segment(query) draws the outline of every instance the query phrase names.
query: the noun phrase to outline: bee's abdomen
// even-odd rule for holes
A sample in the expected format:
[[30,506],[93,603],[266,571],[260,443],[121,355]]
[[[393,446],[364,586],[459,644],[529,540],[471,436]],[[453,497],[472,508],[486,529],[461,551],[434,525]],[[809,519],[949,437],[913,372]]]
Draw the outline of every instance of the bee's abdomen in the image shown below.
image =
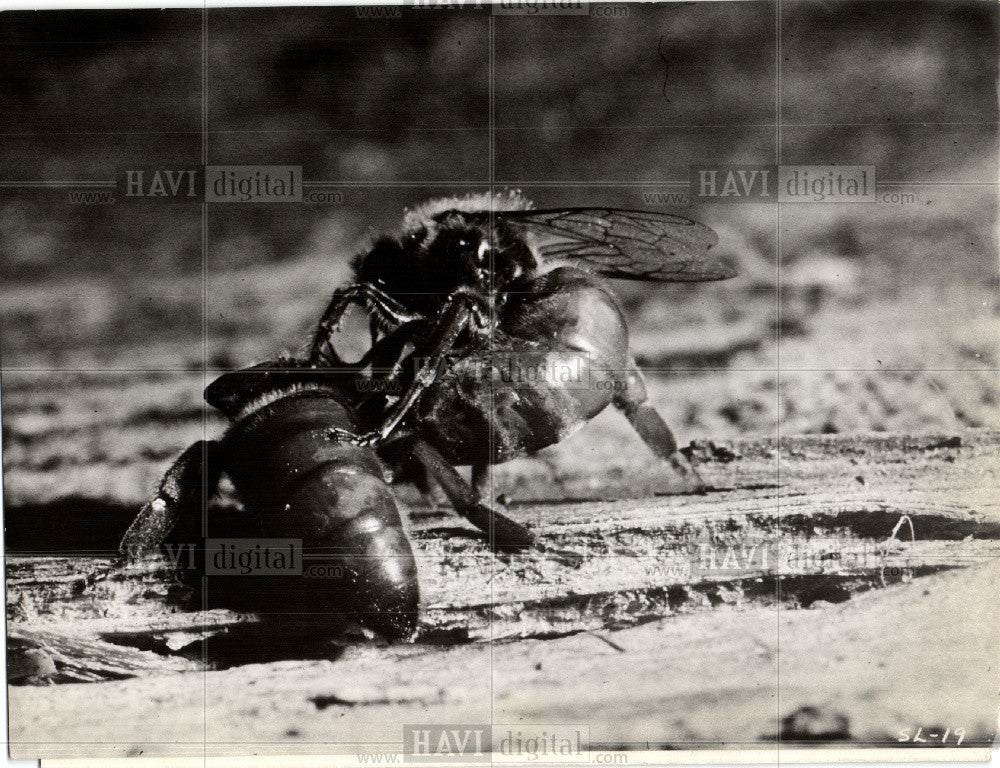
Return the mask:
[[538,276],[505,312],[488,345],[472,350],[452,365],[449,375],[430,387],[418,404],[420,433],[453,463],[497,463],[543,449],[564,439],[621,396],[628,359],[628,329],[617,301],[602,283],[586,273],[572,268],[560,268]]
[[331,427],[356,431],[353,415],[332,397],[316,393],[303,393],[278,400],[232,428],[227,438],[234,482],[244,503],[260,516],[265,536],[303,539],[303,577],[285,577],[289,584],[281,590],[288,610],[322,616],[350,618],[394,638],[411,634],[416,626],[419,595],[415,562],[397,505],[383,475],[383,467],[372,450],[330,438]]

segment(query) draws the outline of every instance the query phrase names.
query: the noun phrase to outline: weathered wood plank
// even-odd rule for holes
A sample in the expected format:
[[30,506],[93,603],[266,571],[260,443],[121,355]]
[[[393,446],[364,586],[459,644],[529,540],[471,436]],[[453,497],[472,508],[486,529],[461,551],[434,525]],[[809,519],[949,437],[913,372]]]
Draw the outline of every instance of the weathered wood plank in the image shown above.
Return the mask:
[[[215,672],[161,676],[88,685],[10,688],[11,708],[23,715],[12,724],[11,744],[13,755],[72,756],[84,742],[90,755],[149,755],[361,753],[401,750],[404,723],[509,723],[512,730],[532,724],[578,724],[587,729],[594,749],[748,747],[782,734],[786,747],[810,736],[800,716],[808,706],[826,721],[843,719],[843,730],[831,737],[850,746],[897,746],[900,731],[963,729],[964,746],[989,743],[995,732],[999,677],[995,662],[1000,614],[994,597],[1000,581],[996,559],[975,568],[932,576],[861,595],[841,605],[807,610],[726,606],[605,633],[610,643],[590,634],[450,646],[348,646],[338,658],[248,665]],[[493,727],[497,740],[507,732],[503,725]]]
[[[410,527],[416,551],[423,598],[420,642],[466,643],[559,635],[629,626],[724,605],[783,605],[790,607],[841,602],[858,593],[952,568],[987,563],[1000,555],[1000,511],[996,500],[983,494],[980,482],[997,474],[994,437],[978,435],[964,441],[952,438],[796,439],[783,442],[782,483],[770,483],[774,450],[766,441],[702,448],[702,471],[711,480],[726,472],[734,479],[728,489],[680,496],[547,503],[544,482],[533,483],[543,501],[516,501],[509,512],[538,532],[544,548],[569,550],[582,556],[576,565],[540,552],[496,558],[479,536],[443,511],[412,505]],[[26,554],[8,559],[8,612],[14,628],[26,642],[35,633],[41,648],[57,645],[66,674],[79,676],[92,658],[92,674],[99,676],[124,645],[145,654],[154,647],[161,656],[135,656],[135,674],[175,670],[178,653],[213,664],[227,662],[228,647],[214,659],[199,638],[227,632],[226,644],[241,643],[250,650],[269,629],[255,626],[256,618],[222,611],[200,612],[188,591],[178,589],[163,561],[108,575],[109,557],[39,557]],[[283,653],[314,653],[315,639],[306,628],[285,639]],[[876,475],[876,471],[902,462],[907,470]],[[74,506],[64,504],[55,510],[68,515]],[[497,482],[516,481],[510,471]],[[129,661],[122,658],[109,677]],[[600,494],[614,491],[613,481]]]

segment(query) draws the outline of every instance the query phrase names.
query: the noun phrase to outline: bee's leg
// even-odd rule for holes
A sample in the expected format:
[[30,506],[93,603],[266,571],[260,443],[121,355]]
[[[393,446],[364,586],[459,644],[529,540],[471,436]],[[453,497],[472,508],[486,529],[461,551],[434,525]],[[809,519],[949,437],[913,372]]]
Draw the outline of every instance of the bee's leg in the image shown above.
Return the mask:
[[443,507],[448,506],[446,499],[442,498],[439,488],[432,480],[424,464],[415,458],[401,451],[395,455],[389,453],[396,447],[394,443],[386,450],[381,450],[381,455],[384,460],[391,462],[393,466],[392,483],[412,483],[429,507],[432,513],[440,513]]
[[177,525],[183,526],[186,533],[189,529],[193,535],[198,535],[203,502],[214,494],[221,476],[220,445],[217,441],[198,441],[185,450],[164,475],[155,498],[142,508],[122,539],[118,549],[122,559],[128,562],[156,552],[165,539]]
[[418,490],[430,507],[430,511],[434,514],[440,514],[448,506],[447,499],[442,497],[437,485],[431,482],[426,470],[422,475],[415,480],[415,484]]
[[402,391],[401,377],[407,359],[404,353],[406,346],[411,343],[416,336],[423,332],[422,328],[432,324],[425,319],[408,322],[393,330],[386,333],[376,341],[357,365],[372,365],[372,377],[393,385],[398,385],[400,389],[391,391],[398,394]]
[[491,537],[490,543],[493,550],[520,550],[535,546],[537,540],[530,531],[478,499],[470,486],[442,455],[423,440],[414,439],[406,445],[414,457],[423,464],[429,474],[440,485],[457,513],[464,517]]
[[492,465],[484,463],[482,464],[473,464],[471,470],[471,480],[473,492],[479,500],[489,504],[499,504],[502,506],[506,505],[505,496],[501,494],[492,493],[495,489],[493,481]]
[[446,357],[452,350],[457,339],[472,317],[472,312],[466,296],[459,294],[451,297],[434,329],[433,343],[428,354],[423,357],[423,363],[406,390],[392,406],[379,428],[359,438],[356,442],[363,445],[374,445],[388,438],[416,403],[423,392],[437,380]]
[[656,410],[647,402],[648,396],[643,375],[632,359],[623,377],[615,383],[620,384],[613,403],[626,417],[637,433],[651,450],[674,470],[676,476],[688,485],[694,485],[696,489],[704,488],[704,483],[697,471],[678,450],[677,441],[671,430]]
[[473,464],[471,468],[471,483],[473,492],[477,499],[482,500],[487,500],[489,495],[491,475],[489,464]]
[[416,319],[414,315],[408,313],[400,303],[371,283],[357,283],[338,290],[333,295],[317,326],[313,339],[309,358],[311,363],[317,364],[325,357],[332,357],[336,363],[336,354],[330,349],[329,353],[324,353],[324,347],[328,347],[332,333],[338,325],[349,307],[353,304],[359,304],[369,313],[372,321],[384,328],[395,328],[410,320]]

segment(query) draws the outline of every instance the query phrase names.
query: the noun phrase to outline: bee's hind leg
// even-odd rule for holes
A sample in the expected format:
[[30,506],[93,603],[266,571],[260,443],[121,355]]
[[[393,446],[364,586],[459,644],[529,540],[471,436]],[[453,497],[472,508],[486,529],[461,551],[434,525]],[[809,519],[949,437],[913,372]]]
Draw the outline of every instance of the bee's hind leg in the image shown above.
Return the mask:
[[432,480],[429,473],[424,464],[412,457],[397,461],[397,466],[394,471],[392,481],[396,483],[407,482],[412,483],[429,507],[431,512],[435,514],[441,512],[443,508],[448,506],[447,499],[441,496],[439,488]]
[[201,514],[205,500],[213,495],[221,478],[220,444],[216,441],[198,441],[185,450],[164,475],[155,497],[142,508],[126,532],[119,546],[119,553],[124,562],[130,562],[155,553],[174,528],[179,526],[186,535],[200,537]]
[[678,484],[686,490],[703,490],[705,484],[695,468],[678,450],[677,441],[671,430],[656,410],[648,402],[648,396],[643,375],[632,359],[624,376],[615,382],[620,385],[617,389],[613,404],[623,413],[637,433],[654,454],[670,466]]
[[483,463],[484,464],[473,464],[471,470],[471,480],[473,492],[478,500],[488,505],[495,504],[506,506],[507,502],[505,494],[493,494],[494,487],[492,465]]
[[499,551],[522,550],[536,546],[536,539],[528,529],[494,509],[491,505],[481,502],[471,487],[442,455],[423,440],[414,438],[405,441],[410,454],[422,464],[429,474],[440,486],[457,513],[461,515],[490,536],[490,544],[493,549]]

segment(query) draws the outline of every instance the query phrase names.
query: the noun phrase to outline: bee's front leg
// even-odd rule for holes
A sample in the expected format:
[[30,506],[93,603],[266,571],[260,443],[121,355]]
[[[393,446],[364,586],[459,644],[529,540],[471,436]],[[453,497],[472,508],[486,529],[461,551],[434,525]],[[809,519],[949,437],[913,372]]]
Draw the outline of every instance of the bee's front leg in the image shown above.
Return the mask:
[[371,446],[386,440],[400,424],[415,405],[425,390],[436,382],[446,357],[452,350],[458,338],[469,322],[472,313],[467,295],[456,293],[450,297],[433,330],[432,341],[420,367],[406,390],[388,410],[379,428],[370,434],[362,436],[362,445]]
[[185,450],[164,475],[155,497],[142,508],[126,532],[119,546],[120,557],[127,563],[156,552],[171,531],[179,524],[197,531],[205,500],[214,495],[222,472],[220,456],[221,447],[218,441],[198,441]]
[[330,339],[349,307],[356,304],[362,306],[369,315],[372,323],[373,335],[377,329],[394,329],[407,322],[417,318],[407,311],[401,304],[376,286],[370,283],[357,283],[338,290],[333,295],[315,330],[309,357],[310,362],[315,365],[325,361],[335,363],[340,362],[330,343]]

